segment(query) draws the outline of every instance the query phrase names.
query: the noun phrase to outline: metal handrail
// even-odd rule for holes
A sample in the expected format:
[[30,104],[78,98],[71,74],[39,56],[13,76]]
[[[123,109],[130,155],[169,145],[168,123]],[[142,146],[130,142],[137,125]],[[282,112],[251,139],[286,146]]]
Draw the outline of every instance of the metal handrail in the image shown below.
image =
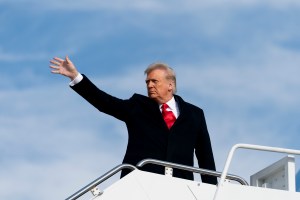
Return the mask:
[[239,148],[264,151],[281,153],[285,153],[289,154],[300,155],[300,150],[289,149],[273,147],[256,145],[246,144],[235,144],[231,149],[229,153],[225,164],[224,169],[221,176],[217,189],[214,196],[213,200],[216,200],[220,191],[220,189],[223,185],[225,181],[225,177],[227,177],[227,173],[229,168],[229,166],[233,157],[234,152]]
[[[135,166],[140,167],[141,167],[147,164],[155,164],[167,167],[175,168],[183,170],[191,171],[191,172],[203,174],[212,176],[221,177],[222,173],[217,171],[208,170],[206,169],[193,167],[185,165],[168,162],[154,159],[145,159],[141,161]],[[246,180],[245,180],[241,177],[235,175],[229,174],[227,174],[226,178],[230,180],[233,180],[238,182],[243,185],[249,185]]]
[[89,184],[78,191],[66,199],[67,200],[73,200],[77,199],[95,187],[109,178],[117,173],[123,169],[129,169],[133,170],[138,169],[134,166],[129,164],[122,164],[117,166],[100,177],[93,181]]

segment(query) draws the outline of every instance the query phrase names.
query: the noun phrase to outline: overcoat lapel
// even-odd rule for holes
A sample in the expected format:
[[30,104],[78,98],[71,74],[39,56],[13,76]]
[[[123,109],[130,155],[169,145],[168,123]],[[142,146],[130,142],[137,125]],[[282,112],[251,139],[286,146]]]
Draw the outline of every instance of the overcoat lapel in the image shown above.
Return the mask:
[[175,100],[178,106],[179,111],[179,115],[175,122],[173,126],[177,126],[175,125],[179,123],[185,118],[186,118],[187,114],[186,105],[185,107],[186,102],[184,102],[184,100],[180,97],[176,95],[174,95]]
[[166,127],[168,129],[166,124],[164,120],[160,111],[159,106],[156,102],[148,97],[145,97],[145,101],[147,101],[144,106],[145,106],[146,109],[145,112],[149,113],[151,120],[152,120],[160,127]]

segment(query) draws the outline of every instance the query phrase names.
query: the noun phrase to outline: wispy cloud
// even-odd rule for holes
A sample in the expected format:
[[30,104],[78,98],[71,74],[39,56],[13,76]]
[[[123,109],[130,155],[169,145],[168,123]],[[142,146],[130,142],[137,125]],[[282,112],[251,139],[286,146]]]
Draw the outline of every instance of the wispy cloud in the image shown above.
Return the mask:
[[31,61],[44,60],[50,57],[46,54],[45,53],[37,52],[34,54],[30,53],[26,54],[18,54],[14,53],[6,52],[2,49],[0,49],[0,62],[16,62]]
[[[125,151],[126,136],[121,123],[112,124],[109,118],[102,116],[91,108],[87,103],[81,108],[79,98],[71,95],[71,91],[66,84],[66,87],[62,89],[57,89],[61,86],[34,88],[3,92],[0,98],[2,114],[0,116],[1,157],[0,161],[2,166],[0,171],[1,177],[0,185],[4,189],[1,193],[1,198],[9,198],[20,199],[27,197],[30,199],[36,199],[45,198],[51,189],[57,191],[49,198],[65,198],[77,188],[79,188],[90,181],[121,162],[122,158],[121,154]],[[24,185],[20,190],[13,191],[14,186],[19,184]],[[109,148],[112,141],[115,144],[113,149]],[[80,111],[84,106],[86,111]],[[107,132],[108,125],[110,131]],[[76,123],[80,121],[80,125]],[[118,144],[123,140],[122,144]],[[68,102],[71,99],[75,100]]]
[[[78,0],[72,1],[56,1],[58,0],[50,1],[46,0],[40,1],[28,0],[24,0],[18,2],[20,6],[28,5],[28,8],[56,9],[71,10],[102,10],[104,9],[114,11],[136,10],[137,11],[150,11],[154,12],[169,11],[194,11],[198,9],[201,10],[206,8],[219,7],[219,6],[226,7],[238,7],[261,6],[266,6],[280,9],[289,8],[300,5],[299,1],[295,0],[288,0],[284,1],[276,0],[268,0],[264,1],[254,0],[245,0],[241,1],[235,0],[230,0],[225,2],[217,0],[207,1],[186,0],[186,1],[179,0],[175,1],[161,1],[153,0],[155,1],[147,0],[142,1],[134,0],[118,0],[114,2],[108,1],[102,1],[88,0],[84,2]],[[10,4],[10,1],[1,1],[6,4]]]
[[[112,167],[120,163],[124,154],[127,136],[124,124],[99,112],[69,89],[66,81],[65,86],[57,83],[50,86],[35,87],[21,90],[15,89],[1,94],[0,103],[3,114],[0,118],[1,148],[2,168],[0,173],[2,178],[0,184],[5,190],[1,197],[6,198],[11,197],[13,185],[22,183],[26,186],[13,195],[18,199],[28,196],[32,199],[39,199],[48,195],[50,189],[55,189],[56,193],[49,198],[64,198],[71,194]],[[197,65],[183,66],[177,69],[179,92],[189,101],[203,108],[206,114],[208,126],[214,147],[218,170],[222,170],[223,164],[230,146],[238,142],[251,142],[286,147],[291,142],[285,139],[286,135],[281,135],[278,121],[268,121],[270,116],[262,117],[256,113],[252,113],[252,109],[258,103],[266,101],[279,109],[270,114],[280,115],[280,110],[286,106],[286,99],[300,98],[297,94],[285,90],[298,83],[296,76],[286,78],[285,74],[279,73],[281,65],[275,59],[272,67],[250,65],[237,70],[234,66],[225,66],[221,65],[205,66],[199,69]],[[141,70],[129,70],[124,74],[115,74],[100,80],[96,77],[90,77],[98,86],[115,95],[122,98],[128,98],[135,90],[143,94],[144,88],[144,77]],[[240,164],[233,163],[232,171],[243,176],[256,172],[246,164],[245,156],[237,155],[238,160],[243,163],[243,171]],[[275,159],[271,156],[258,162],[257,155],[248,153],[247,160],[254,160],[262,167]],[[285,65],[285,71],[295,72],[294,65]],[[277,123],[273,130],[265,126],[271,123]],[[38,192],[30,194],[38,183]],[[279,77],[282,87],[276,87]],[[12,178],[6,174],[15,174],[17,178]],[[281,93],[285,93],[285,97],[281,99]],[[290,107],[296,106],[296,100]],[[284,57],[276,54],[278,58]],[[279,54],[284,56],[284,51]]]
[[[188,100],[203,108],[206,114],[208,126],[210,131],[215,152],[218,169],[221,171],[227,155],[223,152],[228,152],[230,147],[237,143],[249,143],[290,148],[299,148],[294,139],[299,137],[297,133],[300,129],[298,121],[296,116],[299,116],[298,103],[300,99],[298,92],[300,86],[300,82],[296,74],[299,74],[299,53],[274,46],[265,46],[265,48],[258,51],[251,55],[252,60],[223,60],[217,61],[212,64],[208,63],[203,63],[187,65],[186,63],[178,63],[178,66],[185,66],[177,70],[179,82],[178,87],[179,93],[189,98]],[[243,154],[237,154],[238,163],[235,162],[231,168],[232,172],[239,174],[247,178],[255,172],[280,158],[281,155],[264,154],[247,152],[247,158],[243,157]],[[258,164],[256,166],[245,164],[252,161]]]
[[[68,80],[59,76],[51,76],[48,67],[48,60],[55,56],[63,56],[69,54],[82,73],[86,73],[99,87],[120,98],[128,98],[135,92],[146,94],[143,71],[147,65],[156,60],[167,62],[176,70],[178,77],[178,94],[188,101],[204,109],[214,149],[218,170],[222,170],[229,149],[233,144],[242,142],[290,148],[298,148],[299,132],[299,67],[299,39],[298,0],[279,1],[227,1],[225,6],[221,1],[101,1],[38,1],[24,0],[17,3],[10,1],[0,1],[6,8],[1,14],[0,22],[3,27],[0,31],[1,41],[0,54],[1,72],[0,101],[0,165],[0,185],[4,192],[0,194],[0,199],[58,199],[65,198],[73,192],[121,162],[125,151],[127,141],[126,128],[122,122],[99,112],[68,88]],[[264,154],[259,161],[256,153],[242,153],[235,156],[239,163],[233,163],[231,171],[245,178],[279,158]],[[253,168],[249,168],[249,162],[258,164]],[[14,190],[15,186],[22,184],[21,188]],[[50,197],[49,190],[54,191]]]

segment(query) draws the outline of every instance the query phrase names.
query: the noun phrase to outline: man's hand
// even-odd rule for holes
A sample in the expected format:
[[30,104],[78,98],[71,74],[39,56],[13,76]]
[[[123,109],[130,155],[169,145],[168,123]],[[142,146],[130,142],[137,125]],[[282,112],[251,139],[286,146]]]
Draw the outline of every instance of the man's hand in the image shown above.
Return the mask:
[[76,68],[67,55],[64,61],[63,59],[56,57],[55,57],[49,62],[51,63],[50,68],[52,68],[51,72],[55,74],[60,74],[70,78],[72,80],[74,80],[78,74],[78,72]]

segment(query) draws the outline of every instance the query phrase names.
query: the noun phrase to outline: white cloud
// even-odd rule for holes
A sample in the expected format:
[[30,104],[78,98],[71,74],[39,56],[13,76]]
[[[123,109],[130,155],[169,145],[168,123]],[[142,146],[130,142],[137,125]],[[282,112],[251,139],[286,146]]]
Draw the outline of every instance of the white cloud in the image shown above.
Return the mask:
[[[23,199],[27,197],[29,199],[57,199],[65,198],[73,192],[118,164],[122,161],[122,155],[125,151],[126,133],[124,128],[121,122],[111,123],[111,118],[102,116],[89,105],[79,100],[65,84],[46,87],[35,87],[27,89],[13,89],[2,90],[0,100],[1,104],[0,129],[1,168],[0,173],[1,178],[0,183],[2,190],[0,198],[5,199]],[[114,142],[114,146],[111,146],[110,142]]]
[[[8,51],[3,48],[0,48],[0,62],[12,63],[23,62],[33,62],[49,60],[53,54],[59,55],[63,55],[67,52],[70,54],[72,54],[76,52],[76,50],[74,49],[65,49],[54,52],[56,53],[49,52],[42,50],[38,52],[23,52],[25,51],[18,52],[17,50],[13,51]],[[75,39],[71,41],[75,41],[77,39]],[[26,70],[26,69],[22,69],[22,70]],[[30,69],[28,69],[28,70],[32,70]]]
[[[100,10],[123,11],[130,11],[165,12],[179,12],[194,11],[198,10],[201,11],[209,8],[226,7],[224,8],[241,7],[248,7],[263,6],[272,7],[278,9],[284,9],[288,8],[297,7],[300,5],[299,1],[295,0],[288,0],[284,1],[278,0],[267,0],[263,1],[255,0],[242,0],[244,1],[232,0],[227,1],[213,0],[209,1],[185,0],[170,1],[146,0],[141,1],[135,0],[117,0],[113,2],[108,0],[104,1],[89,0],[85,1],[75,0],[67,0],[63,1],[51,0],[53,1],[45,0],[40,1],[28,0],[19,0],[17,4],[11,1],[1,1],[7,3],[14,3],[14,6],[22,8],[46,9],[79,10]],[[28,5],[25,8],[24,5]]]
[[299,72],[298,62],[300,61],[299,56],[300,53],[278,48],[274,46],[270,47],[264,46],[264,49],[259,50],[253,54],[248,56],[253,60],[247,63],[243,60],[237,62],[228,60],[224,62],[217,63],[212,65],[206,64],[204,66],[198,67],[194,64],[186,66],[184,63],[177,65],[186,67],[184,68],[180,68],[179,77],[190,77],[187,79],[183,79],[181,87],[183,91],[192,87],[197,89],[202,96],[208,96],[211,98],[219,99],[222,103],[227,104],[238,101],[242,104],[249,105],[264,102],[274,103],[274,105],[279,107],[294,109],[299,101],[300,97],[296,91],[299,89],[300,81],[297,76]]
[[[299,111],[298,104],[300,97],[298,92],[300,85],[300,81],[296,75],[300,73],[298,65],[299,61],[299,53],[290,51],[272,46],[261,50],[252,55],[253,61],[248,63],[231,61],[223,62],[218,62],[212,65],[206,64],[200,68],[195,64],[187,65],[183,68],[177,70],[179,81],[179,93],[185,94],[191,101],[199,104],[205,110],[208,126],[210,131],[215,152],[218,170],[222,170],[228,152],[231,146],[237,143],[246,143],[280,147],[287,148],[295,148],[298,146],[294,143],[298,128],[289,128],[299,126],[294,115],[299,116]],[[254,153],[248,151],[243,154],[238,154],[235,159],[239,162],[234,162],[231,171],[247,178],[261,168],[267,166],[278,159],[283,155],[275,155]],[[252,162],[257,164],[257,166],[248,165]],[[185,64],[182,63],[177,66],[184,66]]]
[[31,61],[42,60],[48,58],[46,57],[48,56],[43,53],[38,52],[33,55],[32,53],[28,54],[17,54],[13,53],[5,52],[4,51],[0,49],[0,61],[7,62],[14,62]]
[[[66,85],[56,83],[50,86],[46,85],[24,89],[12,88],[1,91],[0,103],[2,112],[0,118],[1,156],[3,165],[0,173],[2,178],[0,184],[6,193],[1,193],[1,198],[10,199],[20,199],[27,196],[31,199],[44,199],[65,198],[120,162],[124,154],[126,142],[126,129],[122,123],[97,111],[68,88],[66,79]],[[280,114],[281,109],[292,109],[296,107],[300,96],[295,91],[300,82],[297,78],[298,70],[296,66],[298,55],[274,48],[266,52],[261,65],[249,65],[241,67],[237,65],[209,65],[198,68],[196,64],[183,65],[179,63],[175,66],[182,66],[177,69],[179,92],[187,100],[199,106],[204,108],[214,148],[218,170],[221,170],[230,147],[237,142],[256,143],[284,147],[290,143],[284,139],[287,135],[281,135],[277,130],[273,131],[270,127],[264,127],[264,124],[270,125],[270,116],[263,118],[255,114],[251,117],[251,106],[261,103],[263,107],[270,103],[276,106],[275,114]],[[129,98],[133,92],[145,93],[143,70],[138,67],[132,67],[125,74],[117,74],[101,79],[90,77],[95,83],[110,93],[122,98]],[[255,169],[249,167],[243,155],[235,156],[242,163],[233,163],[232,171],[242,176],[254,173]],[[277,159],[271,156],[258,162],[256,154],[247,153],[247,160],[254,160],[258,165],[257,169]],[[14,193],[14,185],[25,185]],[[55,190],[54,194],[49,196],[49,190]],[[282,63],[286,64],[282,71]],[[252,119],[254,115],[259,119]],[[113,146],[109,143],[114,141]],[[36,191],[33,195],[32,190]]]
[[[298,37],[293,22],[281,31],[277,29],[271,31],[255,27],[256,21],[246,30],[236,30],[232,23],[244,24],[243,20],[236,22],[229,8],[233,5],[246,7],[263,5],[286,9],[290,6],[297,7],[300,1],[273,1],[229,1],[228,11],[216,18],[207,14],[191,22],[188,18],[183,21],[190,24],[192,35],[199,35],[204,40],[228,43],[224,46],[237,49],[234,54],[227,57],[226,52],[219,57],[209,58],[198,64],[194,59],[187,63],[170,59],[177,68],[179,93],[187,100],[203,108],[205,112],[215,152],[218,170],[222,170],[229,149],[234,143],[242,142],[290,148],[295,147],[298,135],[294,121],[299,120],[299,65],[299,51],[283,47],[276,43]],[[5,189],[0,195],[0,199],[53,199],[65,198],[111,168],[120,163],[124,154],[127,136],[124,124],[97,111],[68,88],[66,79],[65,85],[53,77],[53,81],[39,79],[40,86],[35,85],[35,79],[44,75],[34,73],[31,68],[24,70],[21,64],[14,76],[1,75],[0,102],[0,164],[0,187]],[[185,12],[189,10],[198,11],[192,16],[202,15],[207,5],[214,10],[223,9],[224,1],[180,1],[176,2],[146,1],[37,1],[18,1],[22,7],[25,3],[29,7],[35,4],[44,13],[44,9],[95,10],[162,12]],[[95,83],[117,97],[128,98],[135,92],[146,94],[143,72],[148,63],[135,64],[132,60],[133,65],[128,67],[129,71],[114,72],[112,76],[99,77],[90,77]],[[87,31],[97,23],[98,17],[85,22],[85,24],[76,28],[78,21],[68,28],[76,32],[68,37],[64,37],[55,32],[57,38],[63,38],[63,45],[57,55],[64,55],[68,52],[77,53],[85,44],[101,36],[119,33],[117,37],[122,39],[122,29],[111,21],[99,30]],[[120,26],[133,25],[144,29],[146,33],[156,34],[167,40],[179,32],[177,24],[166,28],[163,23],[159,25],[157,16],[129,16],[114,12],[112,16],[120,16],[117,20],[126,18]],[[239,162],[234,161],[231,171],[246,178],[257,169],[277,159],[266,154],[258,160],[257,154],[245,153],[235,157]],[[45,73],[50,57],[48,51],[16,53],[0,47],[0,61],[11,62],[24,62],[28,67],[28,61],[45,60]],[[36,41],[50,40],[51,45],[58,45],[52,36],[54,32],[50,31],[41,39],[36,35]],[[19,80],[32,82],[32,87],[17,88]],[[255,169],[250,168],[248,161],[259,164]],[[161,45],[152,51],[167,51]],[[191,42],[187,41],[188,46],[180,51],[184,52],[191,47]],[[169,45],[166,49],[179,48],[175,45]],[[55,24],[52,29],[64,27]],[[171,41],[177,44],[178,37]],[[81,68],[84,72],[91,69]],[[41,24],[50,22],[41,20]],[[266,19],[267,24],[273,22]],[[46,49],[54,49],[48,45]],[[31,29],[37,32],[41,29]],[[235,36],[244,38],[239,40]],[[17,45],[14,50],[19,50]]]

